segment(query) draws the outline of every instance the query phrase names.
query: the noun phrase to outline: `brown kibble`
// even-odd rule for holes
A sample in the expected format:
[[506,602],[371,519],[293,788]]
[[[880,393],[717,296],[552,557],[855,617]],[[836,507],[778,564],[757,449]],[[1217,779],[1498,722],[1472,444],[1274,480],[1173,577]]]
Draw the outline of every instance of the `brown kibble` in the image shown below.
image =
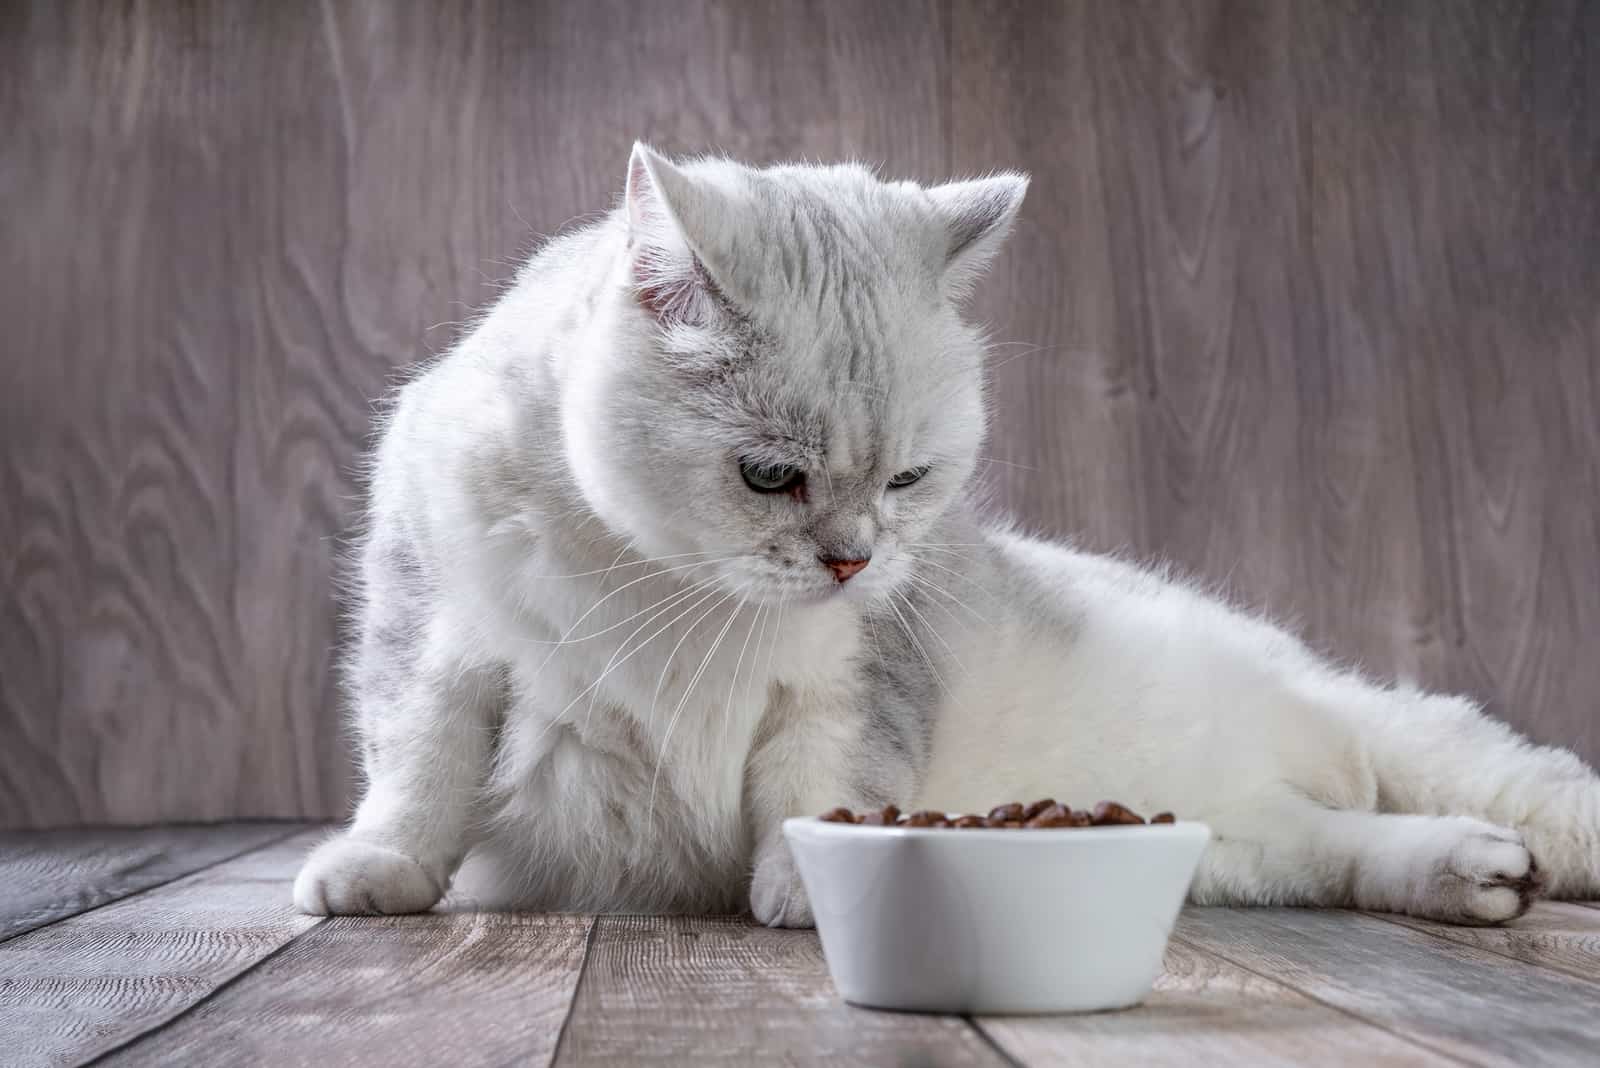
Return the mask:
[[[851,822],[874,826],[892,826],[949,828],[1040,829],[1078,828],[1096,826],[1143,825],[1147,822],[1137,813],[1116,801],[1101,801],[1091,810],[1074,810],[1068,805],[1046,798],[1027,805],[1012,801],[995,807],[986,815],[968,814],[952,817],[940,810],[920,810],[904,816],[895,804],[858,816],[843,806],[831,810],[818,818],[830,822]],[[1150,819],[1150,824],[1172,824],[1177,820],[1172,812],[1163,812]]]
[[1112,801],[1102,801],[1095,806],[1092,815],[1092,822],[1094,826],[1144,824],[1143,818],[1119,803]]
[[1033,828],[1046,828],[1070,826],[1068,820],[1071,814],[1070,810],[1065,806],[1052,802],[1050,805],[1038,811],[1026,822],[1026,826]]
[[884,807],[881,811],[869,812],[860,817],[858,822],[864,825],[877,826],[895,826],[900,817],[900,811],[895,805],[891,804]]
[[1046,798],[1034,802],[1025,809],[1023,813],[1024,820],[1032,820],[1038,817],[1045,811],[1053,807],[1059,807],[1053,798]]

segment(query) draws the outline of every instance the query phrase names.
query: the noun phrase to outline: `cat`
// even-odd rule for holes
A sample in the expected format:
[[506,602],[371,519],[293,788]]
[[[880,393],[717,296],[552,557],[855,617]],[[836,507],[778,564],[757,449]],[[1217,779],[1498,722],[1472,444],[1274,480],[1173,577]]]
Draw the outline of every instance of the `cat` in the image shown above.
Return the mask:
[[970,490],[987,424],[983,334],[961,317],[962,299],[1011,231],[1029,181],[1015,172],[927,187],[883,180],[859,165],[753,168],[720,158],[676,162],[636,144],[618,208],[541,249],[465,339],[399,390],[376,450],[354,593],[359,634],[347,664],[366,788],[351,825],[310,854],[294,886],[295,905],[310,914],[425,911],[451,889],[477,903],[592,912],[749,912],[767,925],[809,926],[812,914],[779,830],[782,818],[844,806],[982,810],[1002,799],[1051,795],[1083,804],[1102,797],[1207,822],[1215,832],[1190,891],[1195,902],[1363,907],[1473,924],[1513,919],[1541,892],[1580,897],[1600,892],[1600,780],[1570,752],[1530,745],[1465,699],[1376,684],[1322,662],[1285,631],[1152,570],[1030,537],[978,517]]

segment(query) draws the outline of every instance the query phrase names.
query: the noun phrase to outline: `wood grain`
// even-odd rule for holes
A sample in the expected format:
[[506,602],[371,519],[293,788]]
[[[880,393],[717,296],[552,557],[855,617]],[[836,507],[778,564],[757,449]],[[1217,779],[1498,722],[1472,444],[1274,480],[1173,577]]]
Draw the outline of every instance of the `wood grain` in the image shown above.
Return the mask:
[[845,1005],[834,992],[815,932],[771,930],[738,918],[606,917],[597,919],[588,961],[558,1053],[556,1065],[729,1064],[1001,1064],[1005,1063],[962,1018],[872,1011]]
[[149,889],[289,835],[296,825],[263,823],[148,828],[110,828],[0,833],[0,941],[67,917]]
[[591,918],[518,914],[435,913],[416,916],[330,919],[195,1010],[107,1060],[108,1064],[290,1063],[294,1064],[489,1065],[550,1063],[582,967]]
[[394,3],[22,0],[0,6],[0,272],[0,737],[0,826],[343,816],[352,790],[332,657],[340,637],[330,575],[360,492],[355,472],[372,409],[399,369],[445,346],[540,237],[611,204],[633,137],[679,152],[717,150],[752,159],[858,157],[911,177],[1024,166],[1036,177],[1016,240],[974,305],[1008,343],[994,363],[999,418],[986,477],[999,504],[1036,529],[1173,561],[1279,616],[1299,620],[1314,643],[1368,668],[1475,695],[1532,735],[1599,758],[1600,493],[1600,1],[1454,4],[1399,0],[1125,2],[741,0]]
[[1479,1064],[1530,1065],[1588,1065],[1600,1043],[1600,1021],[1594,1013],[1595,983],[1362,914],[1338,911],[1263,909],[1187,909],[1180,918],[1176,934],[1185,941],[1256,973],[1268,975],[1323,1003],[1441,1053]]
[[1009,1054],[1024,1064],[1051,1065],[1139,1064],[1181,1066],[1219,1064],[1263,1066],[1428,1065],[1460,1063],[1323,1004],[1267,976],[1253,973],[1176,939],[1167,948],[1164,971],[1145,1003],[1123,1012],[1037,1017],[979,1017],[975,1022]]
[[190,876],[0,943],[0,1047],[9,1066],[74,1064],[105,1052],[182,1013],[319,921],[293,912],[289,889],[300,858],[323,832],[310,830]]
[[1164,558],[1301,627],[1315,645],[1378,672],[1473,695],[1536,738],[1600,757],[1600,661],[1587,652],[1600,619],[1600,314],[1600,200],[1586,192],[1600,185],[1600,3],[1448,5],[1360,0],[1304,5],[1238,2],[1034,3],[998,0],[952,6],[952,169],[1016,165],[1036,176],[1016,239],[977,307],[1021,347],[995,369],[997,402],[1007,414],[992,451],[1005,462],[988,473],[1001,501],[1040,530],[1078,534],[1088,546]]
[[1527,914],[1510,925],[1501,927],[1462,927],[1383,913],[1379,918],[1469,946],[1550,968],[1600,984],[1600,911],[1577,904],[1560,902],[1540,902]]

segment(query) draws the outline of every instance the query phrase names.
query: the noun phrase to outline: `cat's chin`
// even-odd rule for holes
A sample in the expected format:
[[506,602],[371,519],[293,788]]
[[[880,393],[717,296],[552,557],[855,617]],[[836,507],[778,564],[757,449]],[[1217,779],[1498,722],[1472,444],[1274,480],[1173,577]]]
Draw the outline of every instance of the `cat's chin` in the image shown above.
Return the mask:
[[791,589],[768,599],[775,601],[783,598],[788,604],[816,605],[831,603],[846,603],[856,605],[865,605],[884,598],[891,587],[884,584],[861,585],[851,582],[842,584],[835,583],[824,586],[810,587],[797,591]]

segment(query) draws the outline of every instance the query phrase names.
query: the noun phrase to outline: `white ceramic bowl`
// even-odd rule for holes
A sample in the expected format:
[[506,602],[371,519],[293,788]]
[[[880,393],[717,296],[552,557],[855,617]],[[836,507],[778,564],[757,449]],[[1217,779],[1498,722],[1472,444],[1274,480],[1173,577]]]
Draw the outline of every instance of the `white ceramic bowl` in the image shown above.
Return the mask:
[[1091,1011],[1131,1006],[1145,998],[1161,968],[1164,949],[1210,833],[1199,823],[1050,830],[960,829],[859,826],[806,818],[786,820],[783,828],[807,890],[833,981],[845,1001],[872,1007],[950,1013],[1041,1013]]

